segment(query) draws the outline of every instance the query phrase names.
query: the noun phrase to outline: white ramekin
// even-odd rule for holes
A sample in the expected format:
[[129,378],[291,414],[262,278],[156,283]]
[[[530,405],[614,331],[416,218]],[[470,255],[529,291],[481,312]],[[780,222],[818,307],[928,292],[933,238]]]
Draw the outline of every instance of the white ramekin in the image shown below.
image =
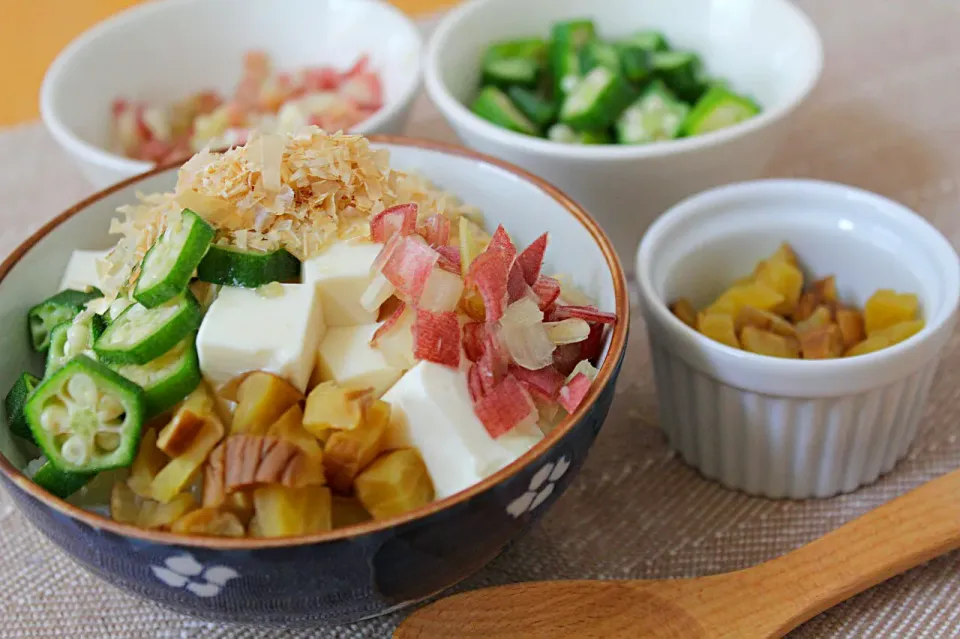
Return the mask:
[[[891,470],[913,442],[942,350],[955,327],[960,289],[960,263],[952,245],[924,219],[893,201],[849,186],[804,180],[763,180],[720,187],[685,200],[659,218],[647,232],[638,250],[637,269],[641,300],[653,357],[662,428],[686,462],[731,488],[773,498],[825,497],[857,489]],[[700,308],[784,241],[791,243],[810,277],[836,275],[841,298],[861,306],[878,287],[918,293],[927,327],[895,347],[860,357],[820,361],[787,360],[761,356],[724,346],[695,332],[672,315],[665,304],[678,297],[687,297]]]

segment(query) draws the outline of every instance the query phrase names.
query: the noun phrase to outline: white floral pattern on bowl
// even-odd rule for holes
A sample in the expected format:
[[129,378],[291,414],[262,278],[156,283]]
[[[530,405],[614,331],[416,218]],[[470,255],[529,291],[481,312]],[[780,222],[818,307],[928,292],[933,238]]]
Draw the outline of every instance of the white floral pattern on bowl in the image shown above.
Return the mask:
[[218,595],[229,580],[234,579],[240,576],[235,570],[224,566],[211,566],[205,569],[190,553],[168,557],[164,562],[165,566],[151,566],[151,570],[158,579],[167,585],[174,588],[184,588],[199,597],[213,597]]
[[571,464],[565,455],[555,462],[547,463],[535,473],[531,479],[528,490],[508,505],[506,510],[512,517],[517,518],[526,513],[531,512],[541,505],[553,492],[555,483],[565,474]]

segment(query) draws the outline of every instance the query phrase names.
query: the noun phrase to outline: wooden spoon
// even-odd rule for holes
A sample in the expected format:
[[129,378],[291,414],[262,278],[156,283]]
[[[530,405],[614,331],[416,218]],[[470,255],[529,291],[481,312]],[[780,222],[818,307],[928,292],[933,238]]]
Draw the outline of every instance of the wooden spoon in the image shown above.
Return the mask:
[[521,637],[525,638],[654,637],[698,638],[719,637],[779,637],[833,606],[889,578],[947,552],[960,548],[960,469],[935,480],[872,511],[804,547],[757,566],[735,572],[692,579],[612,581],[582,580],[521,583],[463,593],[440,600],[415,612],[400,625],[394,636],[399,639]]

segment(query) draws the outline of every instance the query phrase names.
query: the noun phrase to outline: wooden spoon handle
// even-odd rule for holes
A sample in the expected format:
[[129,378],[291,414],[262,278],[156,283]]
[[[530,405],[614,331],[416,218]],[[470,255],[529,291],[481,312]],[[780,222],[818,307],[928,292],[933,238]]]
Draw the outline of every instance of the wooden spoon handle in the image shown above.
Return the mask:
[[960,547],[960,471],[954,471],[884,505],[807,545],[765,564],[737,573],[745,594],[762,599],[754,606],[756,626],[741,617],[741,623],[763,634],[780,635],[852,596],[933,558]]

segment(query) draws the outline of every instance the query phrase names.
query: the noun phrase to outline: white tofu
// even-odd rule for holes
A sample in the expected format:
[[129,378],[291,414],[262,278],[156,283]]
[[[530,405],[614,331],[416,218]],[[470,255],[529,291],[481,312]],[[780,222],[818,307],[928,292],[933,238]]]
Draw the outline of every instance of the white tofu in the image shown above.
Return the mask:
[[414,447],[419,450],[433,481],[437,498],[443,498],[463,490],[496,472],[519,457],[544,437],[536,424],[523,425],[496,439],[492,438],[475,414],[467,385],[466,375],[463,371],[428,362],[420,362],[400,379],[382,398],[392,406],[390,426],[386,438],[386,448]]
[[326,331],[322,309],[315,287],[301,284],[283,284],[283,294],[275,297],[266,297],[250,289],[223,287],[207,312],[198,333],[197,346],[202,374],[214,385],[220,385],[243,373],[256,370],[270,372],[286,379],[302,391],[306,390],[315,362],[317,349]]
[[107,250],[103,251],[75,250],[71,255],[61,281],[59,290],[71,289],[84,290],[89,286],[100,287],[97,269],[97,261],[104,258],[110,252]]
[[331,327],[369,324],[377,321],[377,312],[366,311],[360,304],[360,298],[372,280],[370,272],[373,262],[380,251],[381,245],[369,242],[336,242],[319,255],[305,262],[302,269],[302,280],[304,284],[314,284],[319,291],[327,325]]
[[328,329],[317,350],[317,364],[311,384],[332,380],[342,387],[359,389],[372,387],[377,397],[381,396],[400,378],[404,371],[389,364],[379,349],[371,347],[369,343],[379,324],[366,324],[357,326],[333,327]]

